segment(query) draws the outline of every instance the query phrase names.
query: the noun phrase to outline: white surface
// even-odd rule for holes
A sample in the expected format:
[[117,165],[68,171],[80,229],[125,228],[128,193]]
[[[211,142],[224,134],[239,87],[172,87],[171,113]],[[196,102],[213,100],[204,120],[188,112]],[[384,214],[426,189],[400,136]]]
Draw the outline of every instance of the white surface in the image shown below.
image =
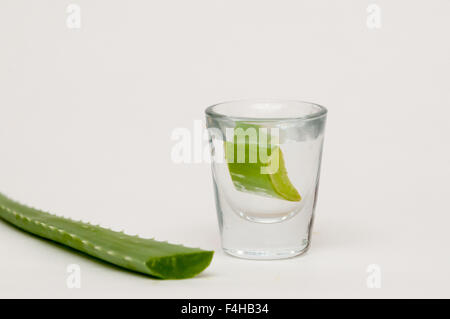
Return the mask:
[[[130,1],[76,1],[82,8],[82,28],[74,31],[65,26],[67,2],[14,0],[0,2],[0,190],[16,199],[53,212],[156,238],[217,250],[212,266],[195,279],[179,281],[158,281],[112,268],[26,235],[0,222],[0,297],[143,297],[147,298],[186,297],[450,297],[450,231],[449,181],[450,177],[450,55],[448,1],[373,1],[382,8],[382,29],[370,30],[366,27],[367,1]],[[176,164],[171,161],[171,132],[178,127],[192,128],[194,119],[202,120],[204,107],[220,101],[253,96],[310,100],[329,107],[320,192],[312,247],[306,256],[289,260],[264,262],[239,260],[224,255],[220,249],[209,164]],[[82,289],[66,288],[66,266],[73,263],[81,266]],[[367,289],[367,266],[375,263],[381,267],[381,289]]]

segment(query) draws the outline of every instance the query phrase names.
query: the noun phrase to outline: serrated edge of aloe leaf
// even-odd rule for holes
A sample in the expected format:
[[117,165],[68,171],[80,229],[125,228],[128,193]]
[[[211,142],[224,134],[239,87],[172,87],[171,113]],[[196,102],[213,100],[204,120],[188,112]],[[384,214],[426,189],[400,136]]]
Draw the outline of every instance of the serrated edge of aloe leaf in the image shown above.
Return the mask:
[[193,277],[208,267],[211,262],[214,252],[170,243],[147,239],[125,234],[123,231],[119,232],[80,221],[74,221],[69,218],[57,216],[19,203],[0,193],[0,218],[29,233],[75,249],[91,256],[123,268],[162,279],[180,279]]

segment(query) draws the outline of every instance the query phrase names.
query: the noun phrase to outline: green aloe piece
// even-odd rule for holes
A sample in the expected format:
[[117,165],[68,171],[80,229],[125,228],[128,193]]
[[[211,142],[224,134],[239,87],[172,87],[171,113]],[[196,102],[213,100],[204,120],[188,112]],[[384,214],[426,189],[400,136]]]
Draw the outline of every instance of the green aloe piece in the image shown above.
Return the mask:
[[66,218],[56,216],[18,203],[0,194],[0,218],[12,224],[25,231],[70,247],[92,256],[126,269],[162,279],[179,279],[192,277],[203,271],[211,262],[214,251],[207,251],[197,248],[191,248],[150,239],[141,238],[114,231],[87,223],[74,221]]
[[[237,123],[234,132],[234,141],[225,141],[225,154],[231,178],[236,189],[240,191],[266,195],[267,196],[295,202],[301,201],[301,196],[289,178],[286,169],[282,151],[277,145],[271,145],[271,139],[270,134],[263,139],[267,143],[261,143],[260,135],[265,133],[259,130],[260,126],[241,123]],[[245,131],[250,128],[255,130],[257,138],[250,138],[250,133],[244,138],[238,138],[238,134],[243,132],[236,129],[241,129]]]

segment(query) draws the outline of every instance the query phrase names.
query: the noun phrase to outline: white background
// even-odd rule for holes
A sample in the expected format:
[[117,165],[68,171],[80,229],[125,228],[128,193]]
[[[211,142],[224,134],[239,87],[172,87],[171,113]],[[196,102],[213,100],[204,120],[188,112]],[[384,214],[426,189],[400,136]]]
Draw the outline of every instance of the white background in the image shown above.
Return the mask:
[[[449,0],[416,1],[250,0],[130,1],[84,0],[62,1],[1,0],[0,9],[0,191],[23,202],[65,216],[94,222],[130,233],[217,251],[210,267],[197,278],[179,281],[154,280],[103,264],[27,235],[0,221],[0,297],[138,297],[149,298],[244,297],[248,298],[357,297],[450,297],[450,193],[449,189],[450,83]],[[282,261],[246,261],[227,256],[221,251],[209,164],[176,164],[171,161],[172,131],[182,126],[192,130],[194,120],[203,120],[203,111],[209,104],[237,98],[280,98],[309,100],[329,107],[321,181],[312,246],[306,256]],[[68,29],[66,8],[71,2],[81,6],[81,29]],[[67,265],[78,264],[81,268],[82,289],[67,289]],[[366,8],[373,2],[381,8],[382,28],[368,29]],[[366,284],[368,265],[377,263],[381,270],[381,289],[369,289]]]

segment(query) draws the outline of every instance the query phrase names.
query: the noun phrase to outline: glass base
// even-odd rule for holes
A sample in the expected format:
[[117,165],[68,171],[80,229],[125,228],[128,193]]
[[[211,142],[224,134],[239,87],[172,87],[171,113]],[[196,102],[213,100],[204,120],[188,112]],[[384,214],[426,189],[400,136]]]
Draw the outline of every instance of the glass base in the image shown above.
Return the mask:
[[307,246],[300,249],[269,250],[245,250],[229,249],[223,248],[224,252],[234,257],[245,259],[258,260],[270,260],[285,259],[294,257],[305,254],[310,246],[306,245]]
[[303,209],[287,219],[280,222],[272,223],[261,223],[244,218],[230,207],[219,195],[218,201],[221,202],[218,213],[222,240],[222,248],[229,255],[240,258],[258,260],[273,260],[289,258],[300,255],[306,252],[310,244],[311,240],[310,235],[313,222],[313,213],[314,197],[305,197]]

